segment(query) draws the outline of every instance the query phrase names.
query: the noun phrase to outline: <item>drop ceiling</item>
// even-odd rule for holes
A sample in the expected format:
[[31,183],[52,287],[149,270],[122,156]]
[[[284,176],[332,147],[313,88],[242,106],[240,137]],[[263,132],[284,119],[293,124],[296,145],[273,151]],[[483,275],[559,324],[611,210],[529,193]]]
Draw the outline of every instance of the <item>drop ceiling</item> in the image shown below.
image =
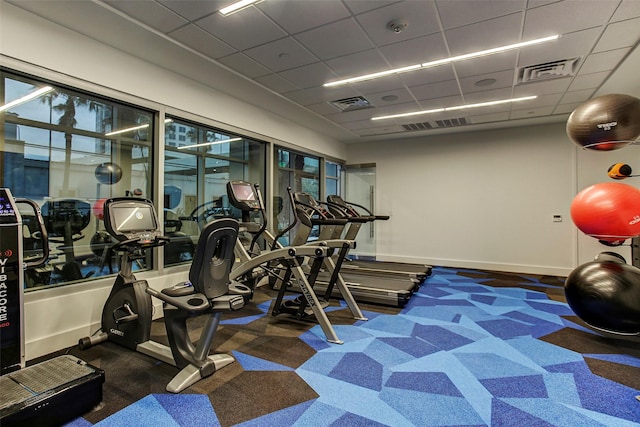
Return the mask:
[[[98,40],[210,85],[216,85],[206,79],[219,73],[233,73],[242,77],[234,88],[219,88],[266,109],[269,97],[278,99],[279,113],[348,143],[373,140],[564,121],[580,103],[598,95],[614,91],[640,97],[638,70],[640,66],[640,0],[416,0],[394,1],[370,0],[267,0],[226,17],[216,12],[232,0],[190,1],[186,0],[102,1],[28,1],[6,0],[12,4]],[[559,40],[487,56],[331,88],[322,86],[327,82],[431,61],[544,37],[559,33]],[[538,97],[529,101],[385,120],[370,120],[374,117],[534,95]],[[171,55],[177,51],[206,59],[206,70],[183,70]],[[390,22],[402,28],[399,32],[390,29]],[[252,91],[268,95],[251,98]]]

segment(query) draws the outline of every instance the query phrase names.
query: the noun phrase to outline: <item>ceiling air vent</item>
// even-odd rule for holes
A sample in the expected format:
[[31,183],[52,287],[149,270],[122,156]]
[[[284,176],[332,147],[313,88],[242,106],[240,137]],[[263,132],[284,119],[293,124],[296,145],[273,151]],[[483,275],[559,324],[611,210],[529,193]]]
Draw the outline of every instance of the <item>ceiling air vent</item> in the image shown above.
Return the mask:
[[439,120],[436,121],[437,127],[442,128],[448,128],[452,127],[463,126],[467,124],[466,120],[463,116],[462,118],[458,118]]
[[330,102],[330,104],[337,108],[342,112],[345,112],[372,108],[373,106],[368,100],[361,96],[346,98]]
[[419,123],[405,124],[401,126],[407,131],[413,131],[428,130],[433,128],[433,126],[428,122],[417,122]]
[[466,125],[467,123],[466,119],[464,117],[458,118],[438,120],[435,121],[435,125],[429,122],[420,122],[407,124],[403,124],[402,127],[407,131],[420,131],[434,129],[443,128],[447,128]]
[[572,58],[523,67],[518,70],[517,83],[524,83],[535,82],[549,79],[566,77],[574,75],[580,58]]

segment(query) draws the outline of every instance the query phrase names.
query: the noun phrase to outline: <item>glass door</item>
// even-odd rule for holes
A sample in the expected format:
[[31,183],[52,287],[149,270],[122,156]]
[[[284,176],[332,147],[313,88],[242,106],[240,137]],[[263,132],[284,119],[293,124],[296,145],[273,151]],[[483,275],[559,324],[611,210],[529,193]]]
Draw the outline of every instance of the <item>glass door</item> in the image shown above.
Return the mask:
[[[375,214],[375,198],[376,168],[376,164],[364,164],[360,165],[346,165],[346,201],[363,206]],[[355,257],[362,259],[370,259],[375,260],[376,254],[375,229],[375,222],[371,222],[363,225],[357,236],[356,243],[356,248],[349,253]]]

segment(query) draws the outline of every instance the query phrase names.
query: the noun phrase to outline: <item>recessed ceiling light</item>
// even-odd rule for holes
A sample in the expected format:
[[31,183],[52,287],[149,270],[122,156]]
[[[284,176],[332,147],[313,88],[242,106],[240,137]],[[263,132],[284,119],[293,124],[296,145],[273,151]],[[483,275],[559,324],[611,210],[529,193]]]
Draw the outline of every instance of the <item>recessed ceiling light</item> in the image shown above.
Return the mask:
[[493,78],[486,78],[488,79],[484,79],[477,81],[474,85],[477,87],[487,87],[492,85],[496,83],[497,80]]
[[386,102],[390,102],[398,100],[399,97],[395,95],[386,95],[381,97],[381,100]]

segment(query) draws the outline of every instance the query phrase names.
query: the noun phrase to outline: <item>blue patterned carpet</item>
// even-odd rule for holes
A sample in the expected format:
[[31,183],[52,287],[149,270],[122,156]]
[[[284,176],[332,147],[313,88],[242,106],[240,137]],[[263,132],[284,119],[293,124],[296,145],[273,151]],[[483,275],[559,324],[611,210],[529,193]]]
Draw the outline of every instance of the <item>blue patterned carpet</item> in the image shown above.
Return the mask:
[[[244,371],[294,371],[319,397],[237,424],[242,427],[261,426],[568,426],[640,426],[640,402],[636,398],[638,390],[594,374],[581,353],[541,339],[568,330],[595,336],[594,332],[572,321],[573,313],[564,302],[550,299],[543,289],[557,287],[522,275],[523,287],[500,287],[485,285],[483,277],[465,277],[457,269],[435,268],[433,274],[398,315],[365,312],[369,321],[335,327],[344,345],[327,344],[319,327],[314,326],[299,337],[317,352],[298,367],[293,368],[237,351],[232,352]],[[94,425],[99,426],[213,426],[221,424],[207,394],[151,394]],[[588,354],[589,358],[639,371],[640,361],[634,354],[607,354]],[[81,417],[68,425],[76,427],[93,425]],[[255,321],[255,315],[233,320],[233,324]],[[269,393],[269,384],[255,384],[265,393]],[[260,401],[248,400],[245,405],[260,405]],[[260,307],[266,313],[270,305],[265,303]]]

